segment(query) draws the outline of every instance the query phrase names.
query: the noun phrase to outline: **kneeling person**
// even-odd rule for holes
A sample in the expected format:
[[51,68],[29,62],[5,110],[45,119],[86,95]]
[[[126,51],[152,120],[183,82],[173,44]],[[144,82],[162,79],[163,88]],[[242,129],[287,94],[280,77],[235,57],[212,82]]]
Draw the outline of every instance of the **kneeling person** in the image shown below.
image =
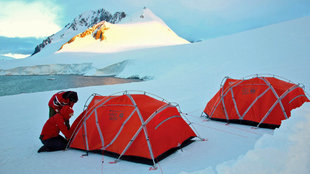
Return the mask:
[[[64,150],[66,147],[71,135],[70,131],[67,127],[65,123],[66,122],[70,119],[74,112],[70,106],[66,105],[64,106],[63,106],[59,113],[55,114],[54,116],[49,118],[44,125],[40,136],[40,139],[43,144],[43,145],[38,151],[38,152],[51,151]],[[65,138],[60,135],[59,136],[60,131],[64,134],[66,138]]]

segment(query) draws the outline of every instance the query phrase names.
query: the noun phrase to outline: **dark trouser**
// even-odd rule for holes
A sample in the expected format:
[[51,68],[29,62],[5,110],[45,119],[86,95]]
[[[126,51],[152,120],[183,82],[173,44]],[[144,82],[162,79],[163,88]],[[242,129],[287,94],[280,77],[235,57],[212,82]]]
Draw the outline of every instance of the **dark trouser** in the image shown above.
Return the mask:
[[[56,114],[57,112],[51,107],[49,107],[49,118],[50,118]],[[70,129],[70,125],[69,120],[66,120],[65,122],[65,126],[66,124],[68,131]]]
[[51,151],[64,150],[66,147],[68,143],[68,142],[65,138],[60,135],[56,136],[58,137],[49,138],[51,139],[43,140],[41,138],[41,141],[44,145],[46,147],[46,151]]

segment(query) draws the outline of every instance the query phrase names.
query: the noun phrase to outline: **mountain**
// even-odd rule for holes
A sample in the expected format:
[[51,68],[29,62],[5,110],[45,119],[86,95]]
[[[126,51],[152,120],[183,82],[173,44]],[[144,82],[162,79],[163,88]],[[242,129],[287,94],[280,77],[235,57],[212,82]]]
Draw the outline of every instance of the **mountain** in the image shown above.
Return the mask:
[[52,43],[57,43],[67,39],[81,32],[97,23],[102,21],[106,21],[112,23],[117,23],[121,21],[127,15],[123,12],[117,12],[113,14],[113,15],[104,9],[100,9],[96,11],[89,11],[84,13],[80,15],[76,18],[70,23],[69,23],[60,31],[59,32],[48,37],[40,44],[36,46],[34,52],[31,54],[33,55],[39,52],[48,45]]
[[153,14],[151,10],[144,8],[143,10],[132,15],[128,15],[123,12],[116,12],[113,16],[108,12],[102,9],[97,11],[88,12],[81,15],[68,25],[61,31],[43,41],[43,43],[37,46],[34,53],[35,54],[47,45],[55,43],[51,52],[59,51],[60,52],[115,52],[136,49],[171,45],[186,44],[189,42],[175,34],[160,18]]
[[9,57],[0,55],[0,61],[2,61],[13,60],[14,58]]

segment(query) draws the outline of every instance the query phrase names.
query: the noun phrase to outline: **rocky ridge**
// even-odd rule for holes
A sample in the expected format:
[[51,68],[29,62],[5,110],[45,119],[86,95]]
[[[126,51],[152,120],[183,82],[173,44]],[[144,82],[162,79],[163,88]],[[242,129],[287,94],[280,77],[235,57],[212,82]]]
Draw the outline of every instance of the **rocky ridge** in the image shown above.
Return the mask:
[[77,35],[72,38],[67,42],[61,46],[59,50],[61,50],[62,49],[64,45],[72,43],[76,38],[82,38],[84,37],[92,34],[93,38],[97,40],[100,39],[100,41],[104,40],[105,39],[104,32],[110,28],[106,27],[105,22],[106,21],[102,21],[98,23],[93,25],[93,26],[89,28],[85,31]]
[[[75,34],[74,35],[74,36],[80,33],[79,30],[84,30],[88,28],[99,29],[96,33],[96,38],[104,39],[103,33],[104,31],[104,26],[101,30],[101,28],[104,23],[103,21],[105,21],[114,24],[119,23],[122,19],[126,17],[126,16],[125,12],[117,12],[112,15],[112,14],[104,9],[100,9],[96,11],[91,11],[81,14],[70,23],[67,24],[62,30],[57,33],[50,36],[43,40],[41,44],[37,45],[32,55],[34,55],[39,52],[46,46],[54,42],[55,40],[64,38],[67,32]],[[88,33],[89,35],[90,30],[82,33],[78,36],[86,35]],[[72,41],[72,37],[69,41],[73,42]]]

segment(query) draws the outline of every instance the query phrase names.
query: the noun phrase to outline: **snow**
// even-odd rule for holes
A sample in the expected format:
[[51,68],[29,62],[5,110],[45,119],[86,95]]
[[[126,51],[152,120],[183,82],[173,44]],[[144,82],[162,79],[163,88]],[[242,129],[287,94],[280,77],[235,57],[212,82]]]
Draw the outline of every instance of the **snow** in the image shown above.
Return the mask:
[[[48,116],[47,101],[56,91],[41,92],[0,97],[2,123],[0,125],[1,146],[0,173],[114,173],[178,173],[182,174],[213,173],[224,174],[236,173],[240,174],[247,173],[310,173],[309,165],[310,161],[309,141],[310,106],[309,102],[292,112],[291,118],[285,120],[279,129],[273,130],[260,128],[252,130],[251,126],[232,124],[226,125],[220,122],[203,120],[200,116],[206,104],[217,91],[222,80],[226,75],[236,79],[253,74],[275,74],[306,86],[305,91],[309,93],[310,81],[308,76],[309,70],[310,16],[219,38],[192,44],[178,45],[112,53],[59,53],[41,52],[32,57],[21,60],[13,60],[0,65],[0,69],[8,74],[18,67],[22,69],[18,73],[24,73],[23,68],[28,68],[29,73],[46,74],[46,69],[38,70],[39,66],[48,65],[50,72],[58,71],[72,73],[75,67],[74,73],[97,75],[107,74],[122,77],[136,76],[141,78],[148,77],[146,82],[78,88],[72,89],[79,93],[79,102],[74,106],[75,114],[74,119],[81,113],[85,102],[92,93],[107,95],[126,90],[140,90],[149,92],[162,97],[171,102],[177,102],[200,136],[209,141],[197,141],[171,155],[158,163],[158,169],[154,171],[149,171],[149,166],[142,164],[125,161],[121,161],[115,164],[109,164],[114,158],[91,153],[86,157],[80,157],[84,152],[72,149],[48,153],[36,153],[42,144],[38,138],[42,128]],[[69,66],[59,66],[65,63]],[[88,68],[81,66],[86,64]]]

